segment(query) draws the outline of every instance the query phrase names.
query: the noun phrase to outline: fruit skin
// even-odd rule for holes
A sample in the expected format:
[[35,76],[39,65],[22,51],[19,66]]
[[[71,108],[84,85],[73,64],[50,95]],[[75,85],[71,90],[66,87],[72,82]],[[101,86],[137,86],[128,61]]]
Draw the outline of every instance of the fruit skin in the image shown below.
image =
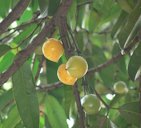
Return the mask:
[[95,96],[97,95],[91,94],[87,94],[89,95],[85,95],[81,100],[81,104],[83,108],[83,109],[86,113],[86,114],[90,115],[98,113],[101,107],[101,105],[99,99]]
[[61,64],[58,69],[57,72],[58,79],[63,83],[67,85],[74,85],[75,81],[76,83],[77,78],[70,76],[70,73],[69,75],[66,69],[66,64]]
[[128,92],[128,89],[126,83],[122,81],[119,81],[115,83],[113,87],[114,91],[118,94],[124,94]]
[[64,53],[64,49],[62,44],[61,41],[57,40],[53,38],[48,39],[43,45],[42,48],[43,55],[46,56],[44,57],[51,61],[55,62],[59,62],[58,61],[63,54]]
[[66,64],[66,68],[69,74],[74,77],[79,78],[83,77],[87,72],[88,70],[88,66],[87,62],[83,57],[79,56],[74,56],[70,57]]

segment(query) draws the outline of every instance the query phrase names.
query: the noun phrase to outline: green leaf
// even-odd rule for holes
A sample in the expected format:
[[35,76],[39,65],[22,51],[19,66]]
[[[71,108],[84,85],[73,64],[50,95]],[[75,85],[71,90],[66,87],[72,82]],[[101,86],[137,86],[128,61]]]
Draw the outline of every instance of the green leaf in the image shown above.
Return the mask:
[[38,8],[39,4],[38,5],[38,0],[32,0],[31,5],[30,5],[32,9],[32,12],[36,12]]
[[126,12],[122,11],[120,14],[120,15],[112,29],[111,35],[113,39],[114,37],[114,36],[118,34],[119,33],[121,28],[126,22],[128,14]]
[[38,0],[40,10],[43,15],[46,11],[47,13],[48,0]]
[[140,124],[141,114],[139,112],[139,102],[133,102],[126,104],[120,107],[119,111],[121,115],[129,124],[133,124],[139,126]]
[[15,128],[15,127],[21,120],[21,118],[20,117],[16,106],[14,106],[7,116],[7,119],[4,120],[2,124],[2,128]]
[[14,38],[12,42],[16,43],[14,44],[19,44],[22,40],[26,39],[33,31],[36,27],[38,25],[35,24],[33,24],[27,27],[18,35]]
[[5,1],[1,0],[0,1],[0,16],[3,17],[4,17],[8,14],[10,7],[11,0],[3,0]]
[[0,96],[0,112],[1,110],[1,109],[5,108],[5,107],[9,102],[13,100],[13,94],[12,90],[8,90],[10,91],[3,92]]
[[141,56],[141,41],[138,46],[135,50],[132,56],[131,55],[130,61],[128,65],[128,73],[132,81],[133,80],[134,81],[135,80],[135,76],[137,72],[141,65],[141,58],[140,60]]
[[0,59],[0,73],[6,70],[13,62],[14,58],[14,55],[11,51],[7,53]]
[[63,99],[64,103],[64,109],[67,116],[68,117],[69,117],[70,107],[72,103],[73,101],[74,103],[74,98],[73,94],[72,87],[68,86],[64,86],[64,101]]
[[133,10],[128,17],[128,19],[126,20],[128,20],[124,27],[123,27],[121,31],[118,35],[118,39],[121,46],[121,48],[122,46],[123,48],[126,43],[130,34],[132,31],[135,25],[138,20],[139,16],[140,18],[141,10],[141,2],[140,0],[137,4],[137,5]]
[[51,126],[53,127],[51,128],[68,128],[66,121],[67,118],[64,111],[62,107],[59,103],[53,96],[49,95],[46,97],[46,113]]
[[27,127],[25,128],[39,128],[39,112],[37,96],[36,94],[35,87],[33,80],[32,73],[30,67],[31,66],[26,63],[13,75],[12,79],[13,83],[13,89],[14,95],[18,110],[25,126]]
[[48,14],[49,16],[53,16],[57,10],[60,4],[60,0],[49,0],[48,9]]
[[77,6],[77,2],[78,1],[74,0],[71,5],[68,11],[67,17],[67,21],[72,30],[74,30],[76,26],[76,20]]
[[46,72],[47,78],[47,82],[50,83],[57,82],[58,81],[57,72],[58,68],[61,63],[61,61],[58,62],[60,63],[55,63],[48,60],[46,60],[46,67],[47,71]]
[[11,47],[7,45],[2,44],[1,46],[0,44],[0,58],[2,56],[10,50],[11,50]]

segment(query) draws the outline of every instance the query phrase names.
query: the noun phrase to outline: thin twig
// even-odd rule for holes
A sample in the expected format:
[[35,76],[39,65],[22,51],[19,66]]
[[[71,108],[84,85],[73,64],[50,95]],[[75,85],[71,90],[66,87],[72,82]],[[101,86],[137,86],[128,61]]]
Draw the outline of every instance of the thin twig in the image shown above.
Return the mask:
[[78,110],[79,118],[80,128],[85,128],[85,115],[82,108],[80,100],[80,97],[77,86],[77,83],[75,83],[74,87],[73,85],[73,90],[76,102]]
[[8,28],[11,23],[20,17],[29,4],[31,0],[20,0],[15,7],[9,14],[0,24],[0,35],[4,33],[7,28]]
[[36,82],[40,73],[41,68],[43,63],[45,59],[43,55],[42,58],[39,64],[37,72],[35,76],[35,82]]
[[[139,80],[139,109],[141,115],[141,75],[140,73]],[[140,128],[141,128],[141,121],[140,123]]]
[[102,69],[107,67],[115,62],[121,58],[128,53],[129,53],[132,48],[137,44],[139,40],[137,36],[135,39],[134,37],[134,39],[127,47],[122,50],[124,50],[124,54],[123,54],[120,52],[114,56],[109,60],[104,63],[99,65],[95,68],[94,68],[88,69],[90,70],[86,73],[89,74],[101,71]]
[[104,105],[107,109],[108,110],[109,110],[109,106],[102,98],[98,93],[94,87],[94,91],[96,95],[99,99]]
[[60,82],[56,82],[56,83],[45,85],[41,85],[37,86],[37,90],[42,91],[50,91],[60,87],[62,87],[62,83]]

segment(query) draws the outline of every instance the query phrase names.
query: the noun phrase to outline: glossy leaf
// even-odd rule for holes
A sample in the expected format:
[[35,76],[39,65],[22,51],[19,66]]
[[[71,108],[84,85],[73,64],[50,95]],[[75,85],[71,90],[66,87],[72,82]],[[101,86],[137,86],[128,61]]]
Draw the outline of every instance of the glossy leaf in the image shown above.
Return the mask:
[[128,14],[126,12],[122,11],[120,14],[120,15],[117,20],[112,29],[111,35],[113,39],[114,37],[115,36],[120,32],[120,31],[122,27],[122,25],[123,27],[126,22]]
[[133,10],[128,17],[127,21],[128,19],[128,21],[122,29],[120,33],[118,35],[118,39],[121,46],[121,47],[125,47],[124,46],[126,43],[128,39],[130,34],[132,31],[134,27],[136,22],[137,22],[139,17],[140,17],[141,11],[141,7],[140,9],[141,3],[141,2],[140,0],[137,4],[137,5]]
[[62,107],[56,99],[52,96],[48,95],[46,98],[46,113],[51,126],[53,127],[51,128],[68,128],[66,121],[67,118],[64,111]]
[[137,48],[136,48],[133,54],[130,59],[130,61],[128,67],[128,73],[132,81],[133,80],[134,81],[135,80],[135,76],[137,72],[141,65],[141,58],[140,60],[141,56],[141,44],[140,42]]
[[0,72],[2,72],[6,70],[13,62],[14,58],[14,55],[11,51],[7,53],[0,59]]
[[9,11],[10,4],[11,0],[3,0],[5,1],[1,0],[0,1],[0,7],[1,5],[0,10],[0,16],[3,17],[7,16],[7,15]]
[[139,112],[139,102],[132,102],[127,104],[126,104],[120,107],[119,111],[121,115],[128,123],[137,125],[138,127],[140,125],[140,121],[141,115]]
[[18,110],[25,126],[28,128],[39,128],[39,113],[38,102],[36,94],[35,87],[31,71],[30,67],[31,66],[26,63],[13,75],[12,79],[13,83],[13,89],[14,95]]
[[10,50],[12,48],[10,46],[2,44],[1,46],[0,44],[0,58],[2,56]]
[[69,25],[70,26],[72,30],[74,30],[76,26],[76,15],[77,11],[76,13],[77,9],[77,1],[75,0],[72,2],[72,4],[69,9],[68,13],[67,18]]

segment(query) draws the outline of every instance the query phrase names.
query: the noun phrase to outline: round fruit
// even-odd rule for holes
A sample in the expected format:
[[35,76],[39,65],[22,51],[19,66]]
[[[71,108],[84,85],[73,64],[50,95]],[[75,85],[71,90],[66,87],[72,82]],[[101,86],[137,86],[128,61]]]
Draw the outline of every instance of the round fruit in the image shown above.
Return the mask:
[[119,94],[124,94],[128,92],[128,89],[126,83],[122,81],[119,81],[115,83],[113,89],[114,87],[114,91]]
[[88,94],[90,95],[85,95],[81,100],[81,104],[83,108],[83,110],[87,113],[85,114],[91,115],[92,114],[96,114],[98,111],[99,113],[99,111],[101,107],[99,99],[93,94]]
[[66,68],[69,74],[74,77],[79,78],[83,77],[86,73],[88,70],[88,66],[87,62],[83,57],[79,56],[74,56],[70,57],[66,64]]
[[61,64],[58,69],[57,72],[58,79],[63,83],[69,85],[74,85],[75,81],[76,83],[77,78],[70,76],[71,75],[67,72],[66,68],[66,64]]
[[48,39],[43,45],[42,48],[43,55],[48,59],[54,62],[58,62],[58,61],[64,52],[64,49],[62,44],[61,41],[57,40],[53,38]]
[[108,90],[104,85],[100,84],[96,84],[95,86],[95,90],[99,93],[97,94],[105,94],[109,92]]

